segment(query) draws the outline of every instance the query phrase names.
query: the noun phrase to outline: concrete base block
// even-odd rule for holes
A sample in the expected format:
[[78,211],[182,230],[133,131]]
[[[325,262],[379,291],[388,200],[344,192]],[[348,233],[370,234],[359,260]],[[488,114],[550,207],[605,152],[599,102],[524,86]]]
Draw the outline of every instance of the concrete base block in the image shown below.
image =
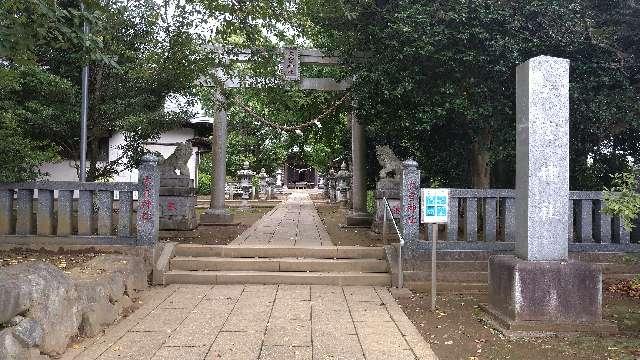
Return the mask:
[[366,227],[370,227],[372,222],[371,216],[367,213],[363,213],[351,212],[346,217],[346,225],[349,226]]
[[508,335],[530,335],[573,332],[616,332],[616,326],[602,320],[602,272],[598,266],[577,261],[528,261],[507,255],[503,256],[492,256],[489,260],[489,303],[485,308],[489,319]]
[[228,224],[233,223],[233,216],[228,209],[223,209],[219,210],[210,208],[200,215],[199,222],[201,225],[216,224]]

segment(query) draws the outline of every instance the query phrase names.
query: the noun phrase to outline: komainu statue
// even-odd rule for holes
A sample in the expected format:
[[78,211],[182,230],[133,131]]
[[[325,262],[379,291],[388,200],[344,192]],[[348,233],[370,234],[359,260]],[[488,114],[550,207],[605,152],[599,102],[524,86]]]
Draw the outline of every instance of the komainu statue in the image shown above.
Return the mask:
[[[192,146],[188,141],[183,143],[178,143],[174,152],[169,157],[160,160],[158,170],[159,168],[160,177],[183,177],[190,178],[190,173],[187,164],[192,155]],[[176,175],[176,170],[180,171],[180,175]]]
[[379,162],[382,167],[382,170],[380,170],[379,175],[380,179],[400,179],[402,172],[402,162],[392,151],[389,146],[386,145],[382,146],[376,146],[376,155]]

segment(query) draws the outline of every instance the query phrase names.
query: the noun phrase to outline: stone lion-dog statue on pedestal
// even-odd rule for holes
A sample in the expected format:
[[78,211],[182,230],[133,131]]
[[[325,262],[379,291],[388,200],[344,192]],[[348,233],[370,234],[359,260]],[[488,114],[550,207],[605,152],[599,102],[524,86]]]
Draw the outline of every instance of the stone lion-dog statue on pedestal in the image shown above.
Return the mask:
[[[393,179],[399,179],[402,174],[402,162],[393,152],[387,144],[383,146],[376,146],[376,155],[377,159],[382,167],[379,173],[380,179],[384,179],[388,178]],[[394,174],[391,177],[390,174]]]
[[[192,146],[188,141],[183,143],[178,143],[173,153],[165,159],[161,158],[158,166],[160,177],[183,177],[190,178],[190,172],[187,164],[192,155]],[[180,174],[176,174],[175,170],[178,170]]]

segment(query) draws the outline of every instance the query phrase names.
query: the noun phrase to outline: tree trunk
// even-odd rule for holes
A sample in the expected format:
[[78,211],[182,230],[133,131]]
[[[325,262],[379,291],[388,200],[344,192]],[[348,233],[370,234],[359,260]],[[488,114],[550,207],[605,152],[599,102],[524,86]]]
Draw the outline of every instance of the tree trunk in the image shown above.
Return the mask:
[[491,184],[491,178],[490,155],[489,148],[491,137],[489,129],[482,129],[478,136],[471,146],[471,160],[472,184],[473,188],[490,188]]

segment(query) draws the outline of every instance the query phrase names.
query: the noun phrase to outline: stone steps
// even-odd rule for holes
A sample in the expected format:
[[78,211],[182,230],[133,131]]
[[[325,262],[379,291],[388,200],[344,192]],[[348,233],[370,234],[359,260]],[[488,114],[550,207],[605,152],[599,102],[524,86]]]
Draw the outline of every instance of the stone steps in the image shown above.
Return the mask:
[[225,246],[181,244],[176,246],[174,256],[169,263],[169,271],[163,274],[165,283],[200,284],[289,284],[312,285],[389,286],[391,282],[384,250],[379,247],[351,247],[317,246],[295,247],[255,245],[229,245]]
[[357,259],[362,258],[385,259],[384,248],[380,247],[334,246],[320,246],[298,247],[255,245],[251,246],[237,245],[209,245],[187,244],[181,244],[176,247],[176,256],[209,257],[242,258],[310,258],[333,259]]
[[230,258],[208,257],[189,257],[179,256],[171,259],[171,268],[176,269],[194,271],[198,270],[213,271],[260,271],[283,272],[355,272],[386,273],[388,270],[387,262],[379,259],[328,259],[306,258]]
[[171,270],[165,274],[167,283],[192,284],[281,284],[314,285],[357,286],[390,286],[391,281],[388,273],[331,272],[282,272],[260,271],[197,271]]

